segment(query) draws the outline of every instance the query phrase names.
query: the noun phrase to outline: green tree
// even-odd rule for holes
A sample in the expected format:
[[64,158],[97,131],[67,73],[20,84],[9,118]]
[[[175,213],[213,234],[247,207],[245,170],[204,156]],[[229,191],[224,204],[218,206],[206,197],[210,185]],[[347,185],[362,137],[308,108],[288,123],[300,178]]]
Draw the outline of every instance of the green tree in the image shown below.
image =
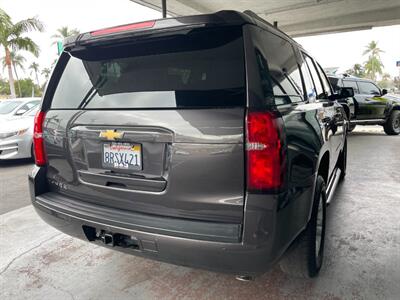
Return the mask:
[[19,80],[20,82],[22,93],[22,97],[31,97],[33,93],[34,96],[41,96],[41,88],[34,84],[34,83],[31,78],[27,78]]
[[16,96],[12,68],[11,55],[11,51],[25,50],[30,52],[36,56],[38,56],[39,52],[39,47],[31,38],[24,36],[27,32],[35,30],[38,31],[43,31],[43,24],[36,17],[23,20],[16,23],[12,22],[11,18],[4,10],[0,9],[0,45],[4,48],[5,52],[5,57],[8,73],[11,97],[15,98]]
[[363,53],[363,55],[368,55],[368,60],[365,62],[365,66],[364,66],[367,77],[368,77],[373,80],[376,80],[376,74],[382,74],[383,72],[383,67],[384,67],[379,54],[385,52],[378,47],[378,43],[375,41],[371,41],[366,47],[366,48]]
[[78,30],[75,28],[70,29],[68,26],[64,26],[58,29],[57,28],[56,34],[52,35],[52,38],[56,40],[51,44],[55,44],[59,41],[63,41],[66,37],[73,35],[79,34],[79,30]]
[[[18,79],[19,81],[18,75],[17,68],[24,70],[24,64],[26,60],[23,56],[13,51],[11,53],[10,51],[10,56],[12,65],[17,81],[18,89],[19,93],[19,97],[21,97],[21,89]],[[3,69],[7,67],[6,63],[6,59],[5,55],[2,59]]]
[[9,86],[8,81],[4,80],[5,79],[0,79],[0,95],[8,95],[10,94],[10,90]]
[[31,73],[32,75],[32,72],[35,74],[36,82],[39,87],[40,85],[38,75],[39,71],[39,67],[38,63],[34,62],[29,66],[29,69],[32,70]]

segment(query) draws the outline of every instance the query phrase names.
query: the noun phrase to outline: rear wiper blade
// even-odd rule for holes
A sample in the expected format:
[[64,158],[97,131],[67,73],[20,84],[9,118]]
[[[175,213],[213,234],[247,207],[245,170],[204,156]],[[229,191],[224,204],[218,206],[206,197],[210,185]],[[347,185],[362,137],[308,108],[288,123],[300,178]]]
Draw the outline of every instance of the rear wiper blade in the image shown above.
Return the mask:
[[106,78],[102,77],[101,77],[95,85],[92,86],[86,94],[82,101],[80,103],[78,107],[78,109],[82,109],[85,108],[98,92],[98,89],[102,87],[105,83],[107,81]]

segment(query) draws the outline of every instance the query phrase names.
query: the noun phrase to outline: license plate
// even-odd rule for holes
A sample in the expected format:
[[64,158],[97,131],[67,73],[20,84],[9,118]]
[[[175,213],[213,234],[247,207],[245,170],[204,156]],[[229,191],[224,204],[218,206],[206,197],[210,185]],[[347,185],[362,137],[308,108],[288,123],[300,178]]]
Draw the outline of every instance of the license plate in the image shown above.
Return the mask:
[[123,143],[119,143],[109,143],[103,144],[103,162],[102,160],[103,167],[110,168],[140,170],[142,169],[142,153],[140,144]]

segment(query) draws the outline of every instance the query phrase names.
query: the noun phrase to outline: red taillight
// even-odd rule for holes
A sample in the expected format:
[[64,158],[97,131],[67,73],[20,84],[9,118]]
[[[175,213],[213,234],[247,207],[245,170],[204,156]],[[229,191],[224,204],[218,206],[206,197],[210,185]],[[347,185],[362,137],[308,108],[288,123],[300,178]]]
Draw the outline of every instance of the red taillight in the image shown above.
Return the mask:
[[96,36],[110,34],[120,32],[133,30],[147,28],[151,28],[155,25],[155,21],[145,21],[147,22],[136,23],[124,25],[113,27],[98,30],[90,32],[91,36]]
[[43,131],[43,125],[45,117],[45,112],[39,110],[35,116],[34,123],[33,143],[34,147],[35,164],[38,166],[43,166],[47,163],[46,158],[44,146]]
[[247,138],[246,142],[247,162],[247,189],[250,191],[260,191],[280,188],[282,184],[282,169],[283,159],[282,154],[281,131],[279,126],[277,117],[272,112],[248,112],[247,117]]

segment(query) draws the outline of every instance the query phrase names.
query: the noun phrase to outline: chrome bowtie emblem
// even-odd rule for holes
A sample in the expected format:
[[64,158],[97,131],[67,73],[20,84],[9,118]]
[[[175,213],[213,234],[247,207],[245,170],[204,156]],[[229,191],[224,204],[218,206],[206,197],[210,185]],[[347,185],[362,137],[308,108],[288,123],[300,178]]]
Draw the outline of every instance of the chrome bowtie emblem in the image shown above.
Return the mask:
[[115,130],[104,130],[106,131],[101,131],[99,136],[100,138],[104,138],[108,140],[114,140],[123,138],[124,134],[124,132],[118,132]]

